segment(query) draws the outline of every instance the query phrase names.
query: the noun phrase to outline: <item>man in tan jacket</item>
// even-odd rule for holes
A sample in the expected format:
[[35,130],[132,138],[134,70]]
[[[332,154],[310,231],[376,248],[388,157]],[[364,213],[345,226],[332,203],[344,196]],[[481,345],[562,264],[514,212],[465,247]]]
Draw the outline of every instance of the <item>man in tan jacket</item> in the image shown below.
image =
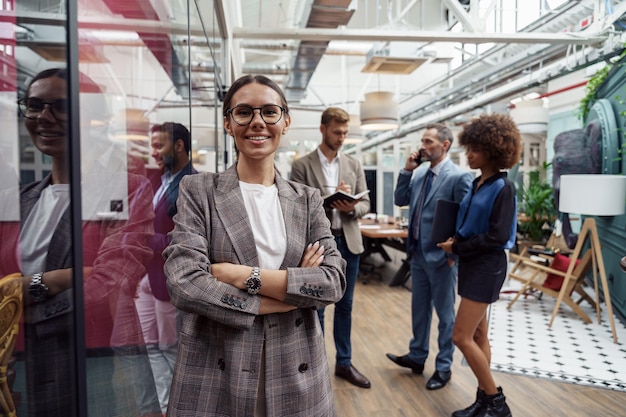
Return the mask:
[[[363,243],[357,220],[371,209],[368,194],[356,201],[336,201],[326,208],[326,213],[331,223],[331,227],[338,248],[347,263],[346,276],[347,286],[344,296],[335,306],[333,329],[336,351],[336,362],[335,375],[359,387],[370,388],[371,382],[351,364],[351,317],[354,291],[359,271],[360,255],[364,250]],[[340,152],[349,129],[349,114],[340,108],[330,107],[322,113],[320,130],[322,134],[322,142],[316,150],[293,162],[290,179],[320,189],[322,197],[340,190],[350,194],[359,194],[367,189],[364,172],[359,160]],[[318,312],[323,329],[324,323],[324,309],[320,309]]]

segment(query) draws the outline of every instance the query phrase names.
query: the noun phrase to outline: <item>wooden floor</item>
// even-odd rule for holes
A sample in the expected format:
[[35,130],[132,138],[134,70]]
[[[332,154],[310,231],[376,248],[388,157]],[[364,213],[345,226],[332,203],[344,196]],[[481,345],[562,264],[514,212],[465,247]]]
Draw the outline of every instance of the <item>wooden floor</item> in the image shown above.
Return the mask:
[[[413,375],[410,370],[399,367],[386,358],[385,353],[407,354],[410,335],[410,291],[404,287],[389,287],[386,283],[373,279],[364,285],[360,279],[355,292],[352,335],[353,365],[371,380],[373,386],[369,389],[358,388],[334,376],[335,349],[332,337],[332,325],[333,307],[328,307],[326,314],[326,343],[334,389],[337,412],[339,417],[385,417],[450,416],[453,411],[464,408],[474,401],[476,381],[469,367],[463,364],[461,352],[456,348],[452,372],[452,381],[441,390],[429,391],[425,389],[426,381],[434,371],[434,356],[436,352],[436,313],[432,327],[431,354],[426,363],[424,375]],[[588,417],[626,417],[626,393],[503,373],[494,372],[496,383],[502,386],[514,417]],[[392,272],[383,266],[383,281],[391,279]]]

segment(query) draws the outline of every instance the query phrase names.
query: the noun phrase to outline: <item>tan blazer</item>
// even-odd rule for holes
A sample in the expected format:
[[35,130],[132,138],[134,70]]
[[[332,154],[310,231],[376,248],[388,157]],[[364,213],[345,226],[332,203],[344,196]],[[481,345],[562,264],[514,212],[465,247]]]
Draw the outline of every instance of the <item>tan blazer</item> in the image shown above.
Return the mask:
[[[319,189],[322,195],[329,194],[321,163],[316,149],[308,154],[294,161],[291,167],[291,174],[290,179],[313,187]],[[350,214],[341,212],[340,215],[343,231],[347,246],[351,253],[356,254],[360,254],[364,252],[363,240],[357,220],[370,211],[370,200],[368,194],[355,206],[354,212]],[[364,172],[359,161],[352,156],[341,153],[339,160],[339,179],[352,187],[352,194],[357,194],[367,189]],[[331,210],[327,210],[327,215],[330,219],[331,214]]]
[[[286,302],[298,306],[297,310],[280,314],[258,315],[260,297],[218,281],[210,275],[211,262],[227,262],[253,266],[258,264],[256,247],[238,181],[235,166],[219,174],[205,173],[187,176],[181,180],[174,230],[170,233],[171,243],[164,252],[167,281],[172,303],[184,313],[177,361],[173,378],[168,416],[253,416],[259,381],[265,381],[267,416],[334,416],[333,395],[324,343],[316,309],[338,301],[345,291],[345,263],[336,248],[318,190],[286,181],[277,172],[276,181],[287,233],[287,251],[281,267],[289,272]],[[326,248],[323,264],[317,268],[298,268],[307,243],[318,241]],[[264,350],[266,371],[262,379],[259,375]]]

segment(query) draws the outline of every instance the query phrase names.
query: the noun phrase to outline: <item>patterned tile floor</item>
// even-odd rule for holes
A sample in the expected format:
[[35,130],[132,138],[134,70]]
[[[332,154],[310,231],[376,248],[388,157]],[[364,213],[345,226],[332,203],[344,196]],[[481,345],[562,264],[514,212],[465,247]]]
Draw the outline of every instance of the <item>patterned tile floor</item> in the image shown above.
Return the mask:
[[[593,321],[586,325],[567,305],[563,303],[551,329],[547,326],[556,300],[545,295],[539,300],[532,296],[519,298],[510,310],[505,309],[515,294],[502,293],[500,299],[491,305],[489,331],[492,350],[492,370],[538,377],[614,390],[626,391],[626,328],[620,320],[615,317],[618,339],[618,344],[613,343],[611,327],[603,304],[601,324],[598,324],[596,311],[588,304],[583,302],[581,306]],[[515,291],[522,285],[513,281],[506,281],[503,290]],[[593,298],[593,289],[586,288]]]

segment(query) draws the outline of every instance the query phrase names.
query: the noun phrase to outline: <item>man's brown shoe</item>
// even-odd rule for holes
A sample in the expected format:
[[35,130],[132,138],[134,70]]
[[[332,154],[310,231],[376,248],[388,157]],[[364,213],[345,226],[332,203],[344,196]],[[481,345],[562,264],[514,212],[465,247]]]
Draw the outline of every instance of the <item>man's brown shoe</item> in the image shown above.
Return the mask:
[[371,384],[369,380],[363,375],[352,365],[344,366],[336,365],[335,371],[335,375],[340,378],[344,379],[354,385],[358,387],[365,388],[370,388]]

